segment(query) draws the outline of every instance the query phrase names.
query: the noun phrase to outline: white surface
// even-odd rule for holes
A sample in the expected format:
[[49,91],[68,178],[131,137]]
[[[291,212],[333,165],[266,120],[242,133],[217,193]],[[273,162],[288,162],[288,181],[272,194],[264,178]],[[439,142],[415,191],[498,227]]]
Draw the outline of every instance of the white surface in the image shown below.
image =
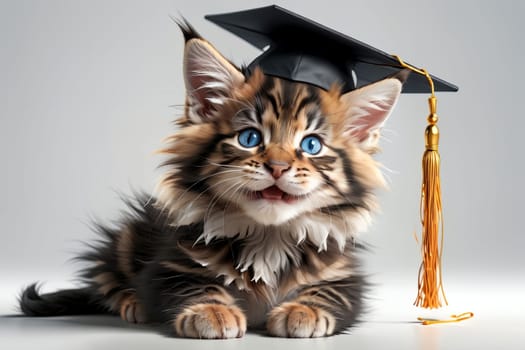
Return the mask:
[[[410,305],[414,290],[411,285],[386,286],[374,289],[375,298],[369,302],[371,310],[365,317],[365,322],[352,329],[350,333],[322,339],[289,339],[273,338],[250,332],[242,339],[224,340],[196,340],[168,338],[149,326],[128,325],[117,317],[107,316],[90,316],[46,318],[30,318],[14,316],[13,310],[15,306],[13,295],[19,288],[3,288],[0,310],[0,348],[5,349],[127,349],[246,349],[257,350],[270,349],[274,350],[287,349],[377,349],[472,350],[497,349],[514,350],[525,349],[525,319],[523,315],[525,308],[522,298],[525,293],[525,285],[512,284],[494,280],[494,285],[470,284],[460,287],[452,285],[447,291],[450,303],[449,307],[431,311],[418,309]],[[452,313],[458,313],[470,310],[475,313],[475,318],[456,324],[422,326],[416,322],[417,316],[434,317],[445,317]]]

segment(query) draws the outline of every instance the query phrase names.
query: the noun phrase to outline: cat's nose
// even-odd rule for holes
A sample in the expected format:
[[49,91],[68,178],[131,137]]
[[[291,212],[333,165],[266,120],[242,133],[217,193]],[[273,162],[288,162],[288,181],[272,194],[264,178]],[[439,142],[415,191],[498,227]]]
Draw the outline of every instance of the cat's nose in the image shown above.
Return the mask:
[[286,150],[282,145],[276,144],[270,144],[264,154],[264,165],[267,170],[271,173],[274,179],[280,178],[284,172],[290,169],[294,159],[291,153]]
[[277,160],[275,160],[271,159],[264,163],[265,167],[269,170],[273,177],[276,179],[280,178],[284,172],[290,169],[290,165],[288,162]]

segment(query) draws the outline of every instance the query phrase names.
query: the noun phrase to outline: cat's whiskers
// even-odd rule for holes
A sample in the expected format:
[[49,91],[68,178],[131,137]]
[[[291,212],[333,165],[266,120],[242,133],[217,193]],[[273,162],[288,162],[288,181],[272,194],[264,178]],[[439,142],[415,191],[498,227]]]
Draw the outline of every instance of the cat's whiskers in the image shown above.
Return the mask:
[[[206,189],[200,193],[197,197],[192,200],[189,204],[190,205],[199,199],[205,194],[211,190],[224,183],[233,180],[231,179],[233,178],[230,177],[223,179],[211,185]],[[237,169],[229,169],[227,170],[222,170],[218,172],[211,174],[203,179],[201,180],[213,178],[214,176],[218,176],[230,173],[240,173],[242,179],[243,178],[249,176],[242,171],[243,170]],[[215,194],[212,198],[216,198]]]
[[[212,210],[217,203],[233,188],[238,185],[245,186],[245,184],[239,182],[235,182],[230,186],[224,190],[220,193],[216,193],[212,198],[209,205],[205,215],[204,220],[206,221],[208,220]],[[217,185],[231,180],[233,180],[229,178],[224,180],[217,183]]]
[[[214,162],[207,158],[207,164],[200,166],[205,167],[209,165],[213,165],[217,167],[223,168],[227,168],[226,170],[222,170],[213,173],[200,179],[193,184],[178,195],[178,201],[183,202],[186,195],[190,192],[192,188],[199,185],[216,176],[220,176],[228,173],[243,172],[242,176],[245,177],[244,171],[248,169],[244,166],[240,166],[228,164],[222,164]],[[210,186],[204,190],[200,193],[188,203],[186,207],[190,207],[204,195],[217,185],[224,182],[220,182],[214,186]],[[170,209],[166,207],[171,204],[169,202],[165,202],[162,209],[163,211],[167,209]],[[261,171],[254,170],[257,175],[265,175]],[[261,179],[252,179],[252,181],[257,181]],[[228,179],[224,180],[228,182]]]
[[[224,171],[216,172],[202,178],[201,178],[190,186],[185,189],[182,193],[178,194],[178,200],[182,201],[184,200],[184,196],[188,194],[194,187],[199,185],[212,178],[228,172],[236,172],[239,170],[222,170]],[[191,203],[195,202],[198,199],[209,190],[209,188],[205,190],[199,193],[199,194]],[[169,205],[171,203],[165,203],[165,206]]]
[[[229,199],[223,209],[223,213],[225,213],[227,208],[228,208],[233,204],[238,204],[243,199],[243,191],[239,191],[242,189],[250,186],[251,183],[256,182],[261,180],[259,179],[254,179],[253,177],[243,174],[241,178],[245,178],[249,177],[248,181],[238,181],[234,183],[227,189],[222,191],[222,193],[218,193],[213,197],[212,201],[208,207],[205,218],[209,218],[214,205],[220,201],[224,196],[224,195],[228,193]],[[221,184],[225,182],[227,181],[222,181]],[[225,180],[231,180],[230,178]],[[239,180],[238,178],[234,180]]]
[[[208,161],[210,165],[214,165],[218,167],[224,168],[239,169],[243,171],[243,172],[248,171],[250,171],[258,175],[266,175],[266,173],[259,170],[262,167],[258,166],[257,167],[253,166],[247,167],[246,165],[242,165],[222,164],[213,162],[209,159]],[[260,180],[262,179],[258,179],[256,180]]]
[[[207,177],[209,179],[213,178],[215,176],[220,176],[226,174],[236,173],[240,173],[240,178],[244,178],[249,176],[242,171],[237,169],[235,170],[223,170],[213,174],[212,175]],[[228,177],[221,180],[211,185],[205,190],[200,193],[199,194],[194,200],[198,200],[202,195],[208,192],[212,189],[214,189],[219,185],[232,180],[232,177]]]
[[246,168],[243,166],[228,164],[223,164],[214,162],[208,159],[208,164],[213,165],[217,167],[225,168],[242,169],[244,170]]
[[[229,177],[228,179],[224,179],[210,186],[204,191],[203,191],[195,198],[187,204],[186,209],[187,210],[192,207],[195,202],[200,199],[203,195],[221,185],[226,182],[230,181]],[[216,193],[211,199],[211,201],[207,208],[203,219],[206,221],[212,208],[218,201],[213,202],[215,201],[213,200],[217,197]],[[244,174],[241,176],[245,176]]]

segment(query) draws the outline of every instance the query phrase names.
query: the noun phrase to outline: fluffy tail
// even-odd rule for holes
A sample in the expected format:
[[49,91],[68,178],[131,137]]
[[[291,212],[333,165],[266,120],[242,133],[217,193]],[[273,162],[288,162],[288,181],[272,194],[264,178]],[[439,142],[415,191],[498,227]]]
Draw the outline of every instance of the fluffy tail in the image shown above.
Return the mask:
[[19,298],[20,309],[26,316],[53,316],[76,315],[97,314],[109,312],[95,300],[92,293],[89,288],[63,290],[52,293],[39,294],[38,288],[36,284],[32,284],[23,291]]

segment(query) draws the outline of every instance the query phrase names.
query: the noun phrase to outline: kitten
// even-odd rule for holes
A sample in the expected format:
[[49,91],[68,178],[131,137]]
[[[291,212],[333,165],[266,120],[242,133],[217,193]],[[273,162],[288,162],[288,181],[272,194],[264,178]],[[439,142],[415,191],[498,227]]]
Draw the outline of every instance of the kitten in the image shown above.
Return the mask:
[[81,258],[89,264],[82,274],[85,284],[82,288],[40,295],[35,284],[29,287],[20,296],[21,310],[28,316],[43,316],[100,313],[119,314],[125,321],[156,323],[178,336],[197,338],[230,338],[243,336],[248,328],[265,328],[270,335],[284,337],[322,337],[342,332],[356,322],[361,311],[365,280],[359,272],[354,237],[367,228],[371,213],[376,207],[373,192],[384,185],[384,180],[372,155],[377,151],[380,129],[396,102],[407,72],[343,94],[336,84],[328,91],[309,85],[266,76],[258,69],[249,74],[231,63],[188,25],[180,25],[185,38],[184,71],[187,94],[184,114],[177,122],[177,130],[163,151],[167,155],[166,172],[159,185],[157,199],[142,195],[128,203],[130,214],[116,227],[99,226],[103,239]]

